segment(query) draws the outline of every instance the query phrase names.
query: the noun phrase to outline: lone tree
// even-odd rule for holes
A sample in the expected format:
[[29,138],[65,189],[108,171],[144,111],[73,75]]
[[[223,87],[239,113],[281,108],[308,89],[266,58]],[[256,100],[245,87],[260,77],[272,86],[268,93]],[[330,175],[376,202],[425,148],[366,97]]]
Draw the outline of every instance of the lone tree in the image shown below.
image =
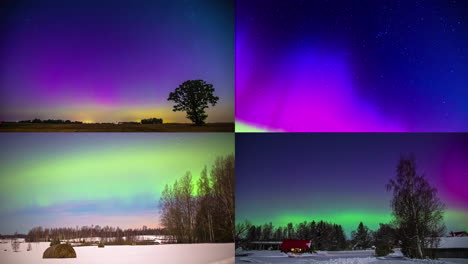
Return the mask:
[[393,213],[398,229],[398,235],[402,243],[402,252],[407,256],[413,258],[424,258],[423,249],[430,245],[437,246],[438,238],[443,235],[445,228],[443,221],[443,213],[445,206],[437,196],[437,192],[436,188],[431,187],[423,175],[417,175],[415,161],[414,157],[408,157],[401,156],[397,166],[397,172],[396,179],[391,179],[387,185],[387,191],[393,191],[393,198],[391,202]]
[[187,112],[187,118],[191,120],[195,125],[203,125],[205,120],[207,117],[205,110],[209,104],[215,106],[220,97],[214,96],[214,88],[212,84],[209,84],[202,80],[188,80],[183,83],[173,92],[169,93],[168,101],[173,101],[176,103],[173,107],[173,112],[179,111],[183,111]]
[[368,228],[369,227],[365,226],[361,221],[358,226],[357,230],[352,232],[352,235],[353,249],[357,247],[360,248],[364,248],[362,249],[369,248],[371,245],[371,239]]

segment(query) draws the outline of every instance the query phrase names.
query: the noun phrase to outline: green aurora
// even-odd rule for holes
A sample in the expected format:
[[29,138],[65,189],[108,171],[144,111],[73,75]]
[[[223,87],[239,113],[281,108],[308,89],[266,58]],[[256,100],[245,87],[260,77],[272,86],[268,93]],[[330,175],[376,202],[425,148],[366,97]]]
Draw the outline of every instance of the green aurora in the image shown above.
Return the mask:
[[[61,212],[79,214],[79,212],[71,212],[73,208],[67,209],[67,204],[86,203],[106,203],[113,200],[112,206],[107,206],[111,211],[120,206],[127,208],[140,208],[142,204],[132,204],[140,201],[143,196],[153,200],[143,202],[157,214],[157,203],[164,186],[173,182],[188,171],[192,173],[195,183],[205,165],[209,170],[217,157],[234,153],[234,134],[181,134],[177,133],[141,134],[69,134],[65,133],[51,134],[1,134],[0,139],[3,146],[2,158],[0,162],[2,173],[0,180],[0,214],[2,218],[2,227],[14,228],[14,223],[25,221],[17,217],[26,215],[32,218],[31,225],[39,225],[48,223],[34,223],[35,214],[41,215],[46,214],[48,210],[54,211],[57,207],[64,208]],[[98,215],[105,214],[105,212],[93,212],[88,210],[85,214]],[[15,232],[1,228],[0,232]],[[102,224],[97,216],[95,224]],[[129,216],[140,212],[128,212]]]

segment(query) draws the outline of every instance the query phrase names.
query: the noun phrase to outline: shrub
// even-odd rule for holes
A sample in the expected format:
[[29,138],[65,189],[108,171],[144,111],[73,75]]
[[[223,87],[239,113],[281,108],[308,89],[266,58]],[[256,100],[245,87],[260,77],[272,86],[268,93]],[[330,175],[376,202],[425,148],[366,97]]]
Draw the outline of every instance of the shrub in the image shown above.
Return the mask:
[[12,249],[14,252],[18,252],[19,251],[20,243],[20,242],[15,239],[11,241],[11,245]]
[[386,256],[391,253],[395,253],[394,252],[389,244],[381,244],[376,247],[375,252],[376,256]]
[[60,245],[55,245],[48,248],[47,248],[43,254],[43,258],[76,258],[76,253],[72,246],[69,244],[58,244]]
[[104,246],[104,243],[100,242],[98,245],[98,248],[104,248],[105,244]]

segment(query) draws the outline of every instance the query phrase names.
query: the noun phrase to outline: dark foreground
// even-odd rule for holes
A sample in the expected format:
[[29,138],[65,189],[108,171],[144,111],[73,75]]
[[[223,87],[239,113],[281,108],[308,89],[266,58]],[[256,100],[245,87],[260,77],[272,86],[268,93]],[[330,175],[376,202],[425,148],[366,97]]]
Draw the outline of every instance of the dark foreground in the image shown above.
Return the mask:
[[209,123],[203,126],[196,126],[189,124],[170,123],[164,124],[42,124],[20,123],[2,123],[0,126],[0,132],[234,132],[234,123]]

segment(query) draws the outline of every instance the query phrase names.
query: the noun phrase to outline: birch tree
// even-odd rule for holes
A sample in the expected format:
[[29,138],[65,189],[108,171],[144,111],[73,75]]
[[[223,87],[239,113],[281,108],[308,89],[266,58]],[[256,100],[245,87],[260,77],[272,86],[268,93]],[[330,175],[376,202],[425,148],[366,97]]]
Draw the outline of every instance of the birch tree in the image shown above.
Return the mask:
[[445,206],[437,196],[437,189],[430,185],[423,175],[418,175],[416,171],[416,166],[414,157],[407,157],[401,156],[396,169],[396,178],[390,180],[387,186],[387,191],[393,191],[393,197],[391,204],[396,225],[397,223],[399,237],[402,243],[402,251],[406,256],[414,258],[423,258],[424,254],[423,249],[432,246],[437,246],[438,238],[443,235],[445,228],[443,221],[443,214]]

